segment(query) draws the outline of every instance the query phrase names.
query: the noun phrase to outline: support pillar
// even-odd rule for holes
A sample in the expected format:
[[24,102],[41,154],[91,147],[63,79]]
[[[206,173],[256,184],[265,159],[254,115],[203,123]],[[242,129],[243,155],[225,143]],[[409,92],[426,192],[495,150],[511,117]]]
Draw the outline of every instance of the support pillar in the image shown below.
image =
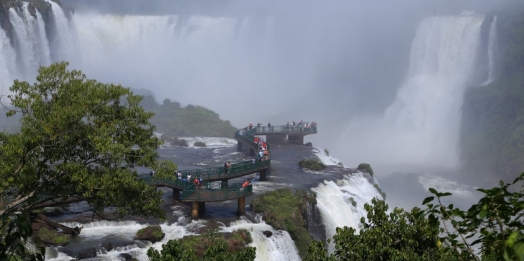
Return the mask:
[[222,180],[221,183],[221,189],[228,189],[228,180]]
[[237,145],[237,149],[238,151],[242,151],[243,150],[243,146],[242,142],[238,141]]
[[240,197],[242,198],[238,198],[238,216],[242,216],[245,215],[245,197]]
[[250,156],[255,156],[255,150],[251,148],[250,149]]
[[173,194],[173,199],[179,201],[180,201],[180,190],[178,189],[173,188],[172,190]]
[[198,202],[199,210],[198,209],[199,213],[205,213],[205,202]]
[[266,178],[267,174],[267,170],[261,170],[259,173],[260,181],[266,181],[267,177]]
[[192,202],[191,218],[194,219],[198,219],[199,217],[199,203],[197,202]]

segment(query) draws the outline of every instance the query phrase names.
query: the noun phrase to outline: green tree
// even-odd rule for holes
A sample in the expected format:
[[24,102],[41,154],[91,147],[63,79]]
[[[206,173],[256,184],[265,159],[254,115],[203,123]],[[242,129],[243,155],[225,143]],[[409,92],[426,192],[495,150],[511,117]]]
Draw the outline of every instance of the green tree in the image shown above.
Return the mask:
[[8,116],[19,115],[21,119],[21,131],[17,133],[0,133],[0,230],[3,235],[0,239],[0,260],[14,254],[23,255],[23,247],[19,247],[31,233],[31,227],[28,216],[30,211],[52,203],[63,207],[67,202],[84,200],[88,201],[94,212],[101,207],[113,207],[115,216],[133,215],[163,217],[164,213],[160,207],[162,193],[137,178],[136,167],[145,167],[155,169],[158,176],[172,175],[177,166],[173,162],[157,161],[157,149],[161,141],[153,136],[154,127],[149,121],[153,114],[146,112],[139,104],[141,98],[120,85],[104,84],[88,79],[78,70],[67,71],[68,63],[63,62],[39,69],[39,74],[34,84],[16,80],[10,88],[11,94],[7,96],[13,109],[8,112]]

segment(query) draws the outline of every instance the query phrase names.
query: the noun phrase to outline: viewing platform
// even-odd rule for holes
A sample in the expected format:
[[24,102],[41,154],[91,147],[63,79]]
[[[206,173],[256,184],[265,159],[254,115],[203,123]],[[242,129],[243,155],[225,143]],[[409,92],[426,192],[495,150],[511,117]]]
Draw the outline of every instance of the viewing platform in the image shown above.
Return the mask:
[[317,127],[311,127],[284,125],[273,125],[270,127],[266,126],[254,127],[252,128],[256,131],[252,135],[266,135],[266,142],[288,142],[297,144],[302,145],[304,142],[304,136],[317,133]]

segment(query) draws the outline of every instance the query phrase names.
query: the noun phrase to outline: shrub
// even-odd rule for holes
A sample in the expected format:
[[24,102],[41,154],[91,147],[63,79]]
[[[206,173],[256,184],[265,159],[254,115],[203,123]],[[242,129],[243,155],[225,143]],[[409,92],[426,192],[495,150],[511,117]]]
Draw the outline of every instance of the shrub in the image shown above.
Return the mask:
[[324,150],[324,151],[327,156],[331,155],[329,153],[329,150],[325,149]]
[[194,146],[197,147],[206,147],[206,143],[198,141],[194,143]]
[[299,161],[299,166],[303,168],[306,168],[312,170],[321,170],[327,167],[321,162],[317,160],[311,159],[306,159],[304,160]]
[[359,170],[363,170],[367,172],[371,175],[373,176],[374,175],[373,170],[370,165],[371,164],[365,163],[360,163],[357,168]]

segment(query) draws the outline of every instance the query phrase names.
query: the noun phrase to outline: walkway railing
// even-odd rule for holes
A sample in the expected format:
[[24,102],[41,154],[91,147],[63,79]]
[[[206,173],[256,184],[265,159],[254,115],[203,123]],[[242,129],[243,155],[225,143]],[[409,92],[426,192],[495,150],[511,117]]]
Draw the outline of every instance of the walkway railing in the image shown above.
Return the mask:
[[278,125],[269,127],[265,126],[255,127],[252,129],[256,129],[255,134],[260,133],[291,133],[295,134],[299,133],[306,134],[316,134],[317,132],[317,127],[301,127],[295,126],[281,125]]
[[190,186],[182,192],[182,200],[189,201],[222,201],[226,200],[235,199],[252,195],[253,191],[252,189],[252,185],[243,188],[238,184],[234,185],[230,184],[227,188],[215,189],[209,188],[205,188],[201,190],[197,189],[195,185]]

